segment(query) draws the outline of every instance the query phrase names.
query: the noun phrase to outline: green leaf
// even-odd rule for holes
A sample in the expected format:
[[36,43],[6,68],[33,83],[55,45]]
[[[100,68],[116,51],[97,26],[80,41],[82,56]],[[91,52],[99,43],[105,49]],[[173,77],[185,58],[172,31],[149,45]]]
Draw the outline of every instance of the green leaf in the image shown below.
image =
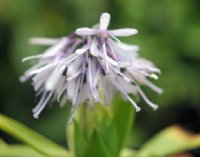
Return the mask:
[[28,157],[45,157],[45,156],[41,154],[34,149],[28,146],[22,145],[10,145],[2,146],[0,143],[0,157],[27,157],[28,154]]
[[118,149],[120,151],[122,149],[126,142],[128,135],[129,135],[132,128],[133,122],[134,122],[134,118],[135,114],[134,109],[132,105],[126,103],[120,99],[116,99],[115,102],[115,104],[113,104],[114,109],[113,113],[114,113],[113,121],[113,125],[115,125],[117,130],[118,144],[119,142]]
[[6,146],[6,142],[2,139],[0,137],[0,144],[1,148],[2,146]]
[[110,116],[107,114],[105,114],[103,119],[97,124],[97,130],[99,138],[100,138],[105,145],[107,150],[111,156],[118,157],[119,155],[118,144],[119,146],[118,137],[117,130],[115,125],[112,124],[112,120]]
[[95,128],[92,130],[91,135],[85,135],[83,131],[78,124],[76,120],[75,119],[73,123],[74,127],[74,136],[75,152],[77,157],[86,157],[91,156],[100,157],[104,156],[105,157],[109,157],[108,152],[108,150],[101,136]]
[[1,114],[0,115],[0,130],[1,130],[7,133],[25,143],[34,148],[38,151],[44,154],[44,155],[56,157],[65,157],[70,156],[66,149],[60,146],[48,139],[37,133],[25,126],[16,121]]
[[94,157],[111,157],[105,144],[102,139],[101,139],[99,134],[96,129],[93,132],[93,133],[89,141],[85,150],[84,156],[82,157],[91,157],[89,156]]
[[114,104],[108,107],[100,104],[96,104],[95,108],[90,107],[92,106],[84,105],[80,106],[79,111],[74,119],[74,123],[70,126],[66,126],[68,127],[68,139],[70,139],[69,145],[71,150],[75,153],[77,157],[95,156],[99,155],[100,156],[113,157],[111,156],[119,157],[121,149],[124,145],[132,127],[134,114],[132,105],[121,103],[123,102],[116,99],[118,103]]
[[73,138],[74,144],[75,150],[74,150],[77,157],[83,157],[83,156],[87,142],[87,140],[84,134],[83,133],[83,132],[79,126],[76,120],[75,119],[73,123],[74,131],[73,129],[74,133],[74,140]]
[[128,148],[124,148],[124,150],[123,148],[120,154],[120,157],[134,157],[134,156],[136,152],[136,151],[133,150]]
[[137,157],[151,157],[149,156],[156,157],[161,157],[169,155],[178,153],[191,149],[195,148],[200,146],[200,134],[195,135],[185,131],[178,126],[171,126],[162,131],[156,135],[145,144],[139,152],[138,151]]

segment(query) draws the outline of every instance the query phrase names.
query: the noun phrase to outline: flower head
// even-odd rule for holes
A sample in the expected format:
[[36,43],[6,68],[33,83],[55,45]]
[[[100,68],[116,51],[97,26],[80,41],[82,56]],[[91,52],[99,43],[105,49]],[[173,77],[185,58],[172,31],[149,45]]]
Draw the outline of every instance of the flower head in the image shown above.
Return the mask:
[[24,76],[20,77],[22,82],[32,77],[34,89],[40,97],[40,99],[36,107],[33,109],[34,117],[38,117],[40,113],[48,104],[57,99],[57,101],[61,101],[61,105],[65,104],[67,101],[71,102],[72,110],[72,115],[69,121],[71,123],[76,110],[81,104],[86,103],[95,104],[96,101],[106,105],[110,103],[116,92],[120,92],[135,108],[138,112],[140,108],[129,95],[133,94],[134,95],[138,93],[143,98],[146,103],[154,109],[158,106],[149,100],[141,89],[138,84],[142,84],[149,87],[158,93],[162,93],[162,90],[149,81],[148,78],[152,78],[157,79],[157,75],[154,73],[160,73],[160,70],[153,65],[150,61],[138,57],[138,53],[139,47],[135,45],[130,45],[122,42],[115,36],[127,36],[136,34],[138,30],[129,28],[113,30],[107,30],[110,19],[110,14],[104,12],[101,16],[99,25],[92,28],[80,28],[75,31],[75,34],[59,39],[35,38],[31,39],[32,44],[43,44],[52,46],[42,54],[28,57],[22,60],[25,61],[32,59],[36,59],[36,64],[25,72]]

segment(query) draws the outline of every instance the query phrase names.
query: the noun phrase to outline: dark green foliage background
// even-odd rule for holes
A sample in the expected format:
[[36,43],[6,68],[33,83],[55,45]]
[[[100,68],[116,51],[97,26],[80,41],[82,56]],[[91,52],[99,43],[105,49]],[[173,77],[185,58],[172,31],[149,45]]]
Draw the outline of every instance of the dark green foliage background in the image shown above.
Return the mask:
[[[57,103],[53,104],[51,108],[44,111],[39,120],[35,120],[32,116],[31,110],[37,102],[32,88],[29,82],[23,85],[19,81],[19,77],[31,64],[25,63],[21,64],[21,59],[26,56],[39,53],[43,51],[45,47],[30,46],[27,42],[30,37],[40,36],[45,37],[57,37],[64,36],[79,27],[90,26],[97,23],[102,12],[107,12],[111,13],[112,17],[110,28],[133,27],[139,30],[139,35],[126,38],[121,38],[121,40],[130,43],[138,44],[141,48],[140,55],[153,61],[163,71],[159,81],[154,82],[164,89],[164,94],[159,96],[148,89],[143,88],[147,94],[152,100],[160,105],[159,110],[155,112],[142,101],[139,102],[143,109],[141,112],[137,113],[135,126],[133,130],[133,134],[129,141],[133,146],[138,147],[142,144],[144,140],[160,129],[171,124],[178,123],[186,128],[196,132],[200,132],[200,39],[200,1],[196,0],[111,0],[28,0],[1,0],[0,3],[0,112],[18,120],[61,144],[65,144],[65,128],[67,113],[66,109],[60,109]],[[14,141],[2,133],[9,143]]]

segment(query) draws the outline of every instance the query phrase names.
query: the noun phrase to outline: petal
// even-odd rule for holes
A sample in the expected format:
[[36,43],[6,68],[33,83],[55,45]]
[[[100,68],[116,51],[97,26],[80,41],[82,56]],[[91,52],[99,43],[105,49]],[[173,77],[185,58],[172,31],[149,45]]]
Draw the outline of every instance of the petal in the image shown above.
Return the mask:
[[90,88],[91,93],[96,102],[100,101],[99,100],[99,96],[97,88],[97,84],[99,82],[94,80],[96,80],[96,77],[97,79],[99,75],[99,71],[97,71],[95,66],[96,64],[94,60],[91,60],[89,57],[88,62],[88,74],[87,72],[88,80],[88,84]]
[[139,50],[139,46],[135,45],[131,45],[124,43],[117,43],[117,45],[125,51],[130,51],[134,52]]
[[107,30],[108,24],[109,26],[110,18],[110,14],[108,13],[103,13],[100,18],[100,29],[103,30]]
[[95,56],[96,57],[100,56],[99,55],[99,50],[97,46],[97,42],[98,41],[94,40],[91,42],[90,51],[91,55]]
[[120,85],[119,81],[115,78],[113,79],[111,79],[113,84],[114,84],[116,88],[120,91],[131,104],[135,107],[136,111],[137,112],[141,110],[140,108],[128,94],[125,90],[124,92],[124,88]]
[[43,88],[43,86],[44,84],[51,74],[54,68],[53,66],[52,68],[50,68],[40,73],[39,73],[32,78],[34,89],[34,91],[38,91],[36,92],[40,93],[39,90],[40,92]]
[[57,63],[58,62],[54,62],[50,64],[49,64],[37,69],[30,71],[29,75],[33,75],[44,71],[56,65]]
[[82,36],[89,35],[94,35],[98,33],[98,31],[94,29],[89,29],[91,28],[83,27],[85,28],[80,28],[76,29],[75,33],[78,35]]
[[108,34],[115,36],[128,36],[137,34],[138,32],[136,29],[126,28],[122,29],[117,29],[108,31]]
[[37,64],[28,69],[25,73],[23,73],[25,74],[20,77],[20,81],[23,82],[27,81],[27,79],[28,79],[32,76],[30,75],[31,71],[32,71],[39,68],[44,64],[42,63],[37,63]]
[[64,94],[62,100],[61,98],[60,107],[64,107],[67,101],[67,96],[68,95]]
[[137,90],[147,104],[155,110],[159,107],[157,106],[159,105],[155,104],[148,99],[144,93],[140,88],[139,86],[136,86]]
[[43,103],[45,101],[47,94],[47,92],[44,92],[41,97],[36,107],[35,108],[34,107],[32,111],[33,113],[36,112]]
[[104,90],[104,95],[103,100],[104,98],[104,104],[108,106],[112,100],[117,91],[116,87],[111,82],[108,77],[102,78],[104,77],[101,77],[102,81],[102,87]]
[[133,58],[135,58],[138,54],[137,55],[137,51],[134,50],[134,47],[131,48],[131,47],[128,48],[127,46],[126,49],[123,45],[123,42],[121,46],[120,44],[122,43],[117,41],[110,39],[108,41],[110,49],[111,49],[114,54],[115,52],[116,60],[132,63],[133,62]]
[[61,78],[62,74],[66,67],[64,66],[61,67],[57,69],[57,67],[52,73],[47,81],[45,85],[45,87],[47,91],[51,91],[55,90],[55,89],[59,82]]
[[39,115],[48,103],[51,99],[53,95],[52,91],[51,93],[49,93],[47,97],[45,99],[43,103],[37,105],[36,108],[38,108],[33,111],[34,115],[33,113],[34,118],[36,118],[37,119]]
[[65,59],[64,65],[67,65],[77,59],[78,57],[86,52],[87,52],[88,48],[87,47],[83,47],[83,48],[78,49],[72,54]]
[[108,60],[107,51],[105,41],[102,46],[103,50],[103,55],[105,59],[106,69],[106,71],[109,71]]
[[74,52],[75,54],[80,55],[84,53],[88,50],[88,47],[86,45],[85,47],[78,49]]
[[34,37],[29,39],[29,43],[37,45],[53,45],[57,43],[57,41],[58,43],[60,39],[58,38],[46,38],[38,37]]
[[36,59],[41,58],[45,55],[41,54],[39,55],[35,55],[23,58],[22,61],[22,62],[26,62],[28,60]]
[[55,93],[57,101],[60,102],[61,98],[63,97],[66,90],[65,84],[66,82],[65,77],[62,77],[59,82],[56,88],[56,92]]
[[76,85],[77,81],[77,79],[73,79],[73,80],[67,82],[66,86],[67,88],[67,95],[69,100],[72,101],[75,94]]
[[69,39],[65,37],[61,39],[58,43],[47,49],[44,53],[43,57],[49,57],[58,55],[62,50],[62,49],[66,47],[69,42]]
[[78,104],[78,94],[80,86],[80,83],[81,79],[79,78],[76,82],[76,84],[74,96],[72,100],[72,106],[77,106]]
[[47,49],[43,54],[30,56],[25,58],[23,58],[22,62],[24,62],[28,60],[43,58],[52,57],[58,54],[68,43],[68,38],[63,38],[53,46]]
[[81,73],[81,69],[83,61],[83,59],[81,58],[77,58],[75,61],[68,65],[67,74],[67,80],[73,79],[74,78],[80,74]]

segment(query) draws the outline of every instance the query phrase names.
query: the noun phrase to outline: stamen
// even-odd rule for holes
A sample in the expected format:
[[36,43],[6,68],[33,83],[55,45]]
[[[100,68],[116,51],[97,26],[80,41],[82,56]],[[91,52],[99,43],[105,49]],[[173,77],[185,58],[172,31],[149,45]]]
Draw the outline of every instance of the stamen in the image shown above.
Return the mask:
[[158,76],[155,74],[150,74],[150,77],[153,79],[158,80]]

